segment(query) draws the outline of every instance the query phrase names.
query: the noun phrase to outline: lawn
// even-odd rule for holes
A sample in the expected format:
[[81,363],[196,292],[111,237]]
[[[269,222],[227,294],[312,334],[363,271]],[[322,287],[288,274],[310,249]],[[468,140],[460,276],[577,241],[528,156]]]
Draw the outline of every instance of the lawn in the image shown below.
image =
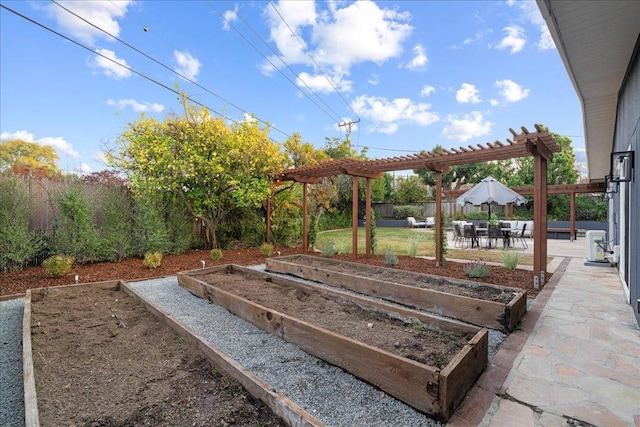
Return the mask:
[[[435,257],[435,249],[434,232],[430,230],[415,230],[408,228],[389,228],[378,227],[376,231],[377,235],[377,254],[383,254],[390,251],[397,255],[410,255],[411,251],[415,250],[415,256]],[[332,245],[337,253],[352,253],[352,237],[351,228],[319,232],[316,241],[316,248],[324,252],[329,245]],[[481,259],[485,261],[502,263],[503,250],[499,249],[488,250],[476,249],[457,249],[449,242],[447,250],[446,259],[455,259],[476,260]],[[365,253],[365,227],[358,227],[358,253]],[[514,250],[520,253],[519,265],[533,265],[533,257],[528,254],[523,254],[521,250]]]

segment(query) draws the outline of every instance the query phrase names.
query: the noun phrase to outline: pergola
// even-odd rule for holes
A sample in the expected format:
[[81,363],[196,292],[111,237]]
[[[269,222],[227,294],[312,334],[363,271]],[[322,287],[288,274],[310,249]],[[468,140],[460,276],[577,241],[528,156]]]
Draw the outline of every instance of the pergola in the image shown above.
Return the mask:
[[[307,185],[321,182],[325,178],[343,174],[352,176],[353,181],[352,226],[352,256],[357,259],[358,197],[358,178],[366,178],[365,200],[366,208],[366,237],[365,242],[367,255],[371,254],[371,179],[380,178],[384,172],[425,168],[436,172],[436,217],[435,232],[437,237],[442,235],[442,173],[447,172],[456,165],[534,156],[534,246],[534,287],[538,289],[546,284],[547,252],[547,164],[560,149],[555,140],[548,131],[536,124],[534,132],[529,132],[525,127],[521,127],[522,132],[518,133],[509,128],[514,140],[507,138],[505,143],[498,141],[481,145],[463,147],[435,152],[424,152],[411,155],[371,160],[341,159],[324,162],[319,164],[291,169],[282,172],[276,181],[295,181],[303,184],[303,252],[308,250],[308,215],[307,210],[308,200]],[[440,238],[435,238],[436,265],[442,265],[442,243]],[[267,203],[267,241],[270,241],[270,203]]]

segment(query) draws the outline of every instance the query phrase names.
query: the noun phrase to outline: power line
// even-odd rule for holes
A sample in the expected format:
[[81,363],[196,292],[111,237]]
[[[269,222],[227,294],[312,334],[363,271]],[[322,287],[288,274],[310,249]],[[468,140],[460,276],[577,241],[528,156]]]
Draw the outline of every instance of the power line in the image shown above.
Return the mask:
[[[340,97],[347,106],[355,115],[358,120],[356,122],[360,122],[360,118],[343,96],[339,90],[335,86],[332,81],[327,74],[323,69],[307,51],[307,55],[318,69],[320,70],[325,78],[331,86]],[[304,51],[304,45],[300,39],[283,17],[280,13],[276,6],[270,1],[269,3],[274,10],[280,18],[303,49]]]
[[[209,1],[210,7],[232,28],[257,52],[276,70],[295,87],[298,88],[298,86],[287,76],[265,55],[230,21],[213,6],[211,1]],[[340,117],[333,111],[332,111],[337,117],[333,117],[304,91],[301,91],[304,95],[322,111],[333,121],[340,122]],[[266,44],[262,38],[258,36],[262,42]]]
[[[85,45],[73,39],[50,28],[45,25],[14,10],[0,3],[0,7],[60,37],[78,46],[115,64],[126,69],[135,74],[171,92],[181,97],[183,96],[187,99],[195,104],[214,112],[223,118],[237,124],[240,124],[235,120],[186,95],[185,95],[170,87],[130,67],[120,63],[109,57],[100,53]],[[274,142],[278,142],[270,138]]]
[[[286,66],[293,75],[296,75],[297,78],[310,92],[314,94],[316,98],[326,106],[331,112],[335,114],[339,122],[340,117],[336,111],[334,110],[302,79],[297,74],[282,58],[260,35],[253,27],[250,23],[245,20],[240,14],[236,12],[236,14],[242,21],[258,38],[280,61],[284,66]],[[297,89],[298,87],[296,84],[295,86]]]
[[67,12],[80,19],[84,22],[116,40],[133,50],[141,55],[196,86],[226,103],[243,112],[250,115],[260,122],[279,132],[289,139],[290,135],[273,126],[224,98],[208,89],[195,81],[154,58],[130,44],[96,25],[62,5],[55,0],[50,0],[55,4]]

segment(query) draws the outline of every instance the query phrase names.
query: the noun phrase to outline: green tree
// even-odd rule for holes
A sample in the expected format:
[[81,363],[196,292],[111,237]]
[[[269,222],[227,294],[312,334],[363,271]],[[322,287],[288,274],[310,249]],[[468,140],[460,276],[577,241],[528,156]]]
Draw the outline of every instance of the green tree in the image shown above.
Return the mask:
[[399,183],[396,194],[395,203],[405,204],[408,203],[424,202],[428,200],[429,188],[418,176],[410,176]]
[[236,208],[253,208],[263,206],[272,188],[273,178],[283,169],[285,158],[278,144],[273,143],[268,136],[268,128],[260,128],[258,121],[248,121],[228,126],[222,118],[213,118],[205,108],[197,109],[183,98],[184,116],[169,114],[163,122],[141,116],[139,120],[129,125],[117,141],[117,147],[108,154],[110,164],[119,168],[127,174],[133,190],[137,192],[165,190],[176,194],[194,216],[202,219],[206,226],[209,245],[218,247],[216,231],[220,223]]
[[50,176],[61,173],[56,164],[58,159],[58,155],[53,147],[32,142],[28,142],[18,139],[13,139],[0,142],[0,172],[10,171],[15,174],[26,175],[30,173],[35,176],[41,177]]
[[[492,176],[499,180],[504,177],[509,175],[511,167],[511,162],[507,161],[495,161],[491,162],[484,162],[456,165],[451,168],[451,170],[442,174],[442,182],[443,190],[455,190],[459,189],[466,184],[476,184],[488,176]],[[422,178],[424,183],[432,187],[436,186],[436,172],[426,169],[417,169],[413,172]],[[435,154],[443,152],[443,147],[439,145],[432,150]]]

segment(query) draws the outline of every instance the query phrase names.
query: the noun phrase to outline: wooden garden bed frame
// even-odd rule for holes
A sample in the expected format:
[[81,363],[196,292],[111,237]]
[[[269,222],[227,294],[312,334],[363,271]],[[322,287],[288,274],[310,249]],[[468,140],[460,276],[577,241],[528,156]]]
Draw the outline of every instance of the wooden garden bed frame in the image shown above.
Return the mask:
[[[225,265],[177,273],[179,284],[195,295],[219,305],[261,329],[294,344],[306,352],[344,369],[413,407],[438,419],[447,420],[464,398],[467,392],[484,369],[488,359],[488,330],[456,321],[437,317],[421,312],[341,291],[303,283],[235,265]],[[392,316],[407,319],[417,319],[435,330],[470,333],[475,335],[456,356],[441,370],[343,336],[288,315],[276,311],[233,294],[203,281],[199,277],[213,273],[240,274],[250,278],[320,293],[334,299],[351,301],[366,309],[386,312]]]
[[[373,277],[358,276],[332,270],[328,268],[311,267],[303,262],[307,258],[319,258],[302,255],[289,256],[266,259],[266,270],[287,274],[313,281],[339,287],[363,294],[370,295],[433,313],[455,318],[478,326],[501,330],[512,331],[526,312],[526,292],[520,289],[480,283],[483,286],[493,287],[511,292],[515,295],[507,304],[443,292],[426,288],[395,283]],[[429,278],[454,284],[478,284],[473,282],[413,272],[402,271],[408,276],[424,279]],[[327,258],[320,258],[324,262],[355,266],[360,269],[373,268],[378,269],[384,267],[377,267],[344,261],[333,261]]]
[[242,384],[245,389],[256,398],[261,400],[288,425],[294,427],[301,427],[324,426],[324,424],[287,397],[275,391],[275,388],[238,363],[216,346],[210,343],[177,320],[158,306],[146,300],[123,280],[114,281],[96,282],[77,285],[69,285],[47,288],[42,288],[27,290],[25,298],[23,321],[23,354],[25,417],[25,427],[36,427],[40,425],[39,420],[33,360],[31,342],[31,304],[32,298],[37,298],[40,293],[51,295],[57,293],[63,288],[83,286],[93,287],[97,289],[117,289],[123,291],[140,303],[155,317],[199,349],[211,363]]

